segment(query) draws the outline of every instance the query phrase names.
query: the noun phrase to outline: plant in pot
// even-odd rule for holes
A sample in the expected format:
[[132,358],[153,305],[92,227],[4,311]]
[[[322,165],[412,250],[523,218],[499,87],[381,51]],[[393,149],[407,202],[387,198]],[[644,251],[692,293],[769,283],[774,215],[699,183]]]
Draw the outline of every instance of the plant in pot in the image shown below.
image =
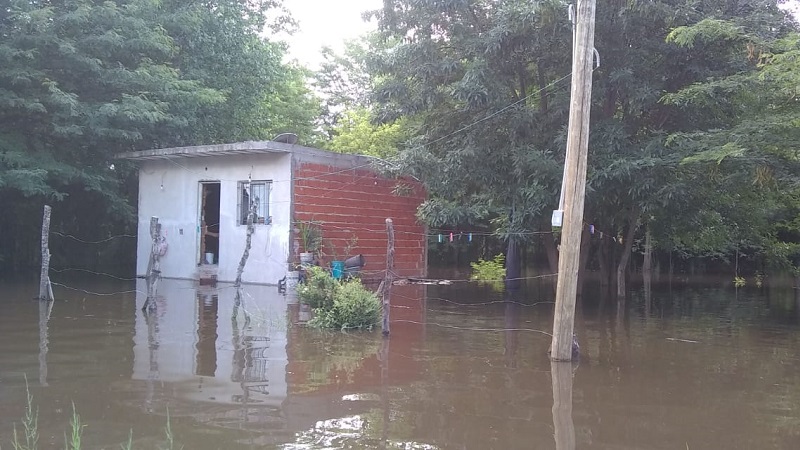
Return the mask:
[[322,232],[320,224],[318,222],[308,221],[299,221],[297,225],[298,235],[302,244],[303,252],[300,253],[300,261],[302,266],[309,266],[313,265],[314,256],[318,254],[322,245]]
[[357,236],[354,234],[347,240],[342,240],[344,244],[342,248],[344,253],[344,257],[341,257],[337,251],[335,244],[332,241],[327,243],[326,247],[329,247],[333,258],[331,262],[331,268],[332,274],[335,279],[341,279],[345,277],[346,273],[346,261],[357,244],[358,240]]

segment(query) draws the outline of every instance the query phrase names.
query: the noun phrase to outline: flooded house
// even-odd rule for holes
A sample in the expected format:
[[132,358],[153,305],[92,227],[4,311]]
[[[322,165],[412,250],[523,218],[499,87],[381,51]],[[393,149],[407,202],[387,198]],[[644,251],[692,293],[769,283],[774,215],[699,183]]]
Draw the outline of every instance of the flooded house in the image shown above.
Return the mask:
[[161,247],[160,269],[162,277],[189,280],[211,279],[223,282],[233,282],[245,248],[249,208],[255,211],[252,244],[242,279],[245,283],[276,284],[299,262],[301,252],[306,252],[300,234],[303,225],[314,224],[321,236],[315,262],[327,267],[333,261],[361,255],[365,264],[362,273],[379,275],[385,268],[387,239],[385,219],[392,218],[395,230],[395,272],[401,276],[421,276],[426,274],[426,228],[416,219],[416,209],[426,197],[423,187],[415,180],[383,177],[374,167],[374,159],[366,156],[342,154],[276,141],[251,142],[158,149],[124,153],[118,157],[136,162],[139,168],[137,276],[145,276],[153,244],[150,235],[150,217],[158,217],[164,243]]

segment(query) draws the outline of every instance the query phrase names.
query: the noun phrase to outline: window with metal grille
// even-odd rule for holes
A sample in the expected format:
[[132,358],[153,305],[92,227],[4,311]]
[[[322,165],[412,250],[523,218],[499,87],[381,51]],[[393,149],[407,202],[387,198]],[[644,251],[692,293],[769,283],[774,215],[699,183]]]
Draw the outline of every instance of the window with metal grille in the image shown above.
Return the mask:
[[240,181],[238,184],[238,216],[240,225],[247,225],[247,221],[251,206],[255,205],[255,211],[254,224],[271,224],[271,218],[269,208],[269,201],[272,181]]

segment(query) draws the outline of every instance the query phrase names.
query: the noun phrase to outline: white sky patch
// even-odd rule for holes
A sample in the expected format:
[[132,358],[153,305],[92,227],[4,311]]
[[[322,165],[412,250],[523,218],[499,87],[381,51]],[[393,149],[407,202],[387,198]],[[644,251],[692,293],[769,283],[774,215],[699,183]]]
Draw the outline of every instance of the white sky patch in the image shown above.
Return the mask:
[[[296,60],[310,69],[316,69],[322,61],[320,54],[321,46],[328,45],[338,52],[342,52],[344,41],[356,38],[376,28],[376,21],[366,22],[361,18],[364,11],[380,9],[382,5],[382,0],[285,0],[285,5],[299,23],[299,30],[292,36],[281,35],[276,37],[287,42],[289,46],[288,59]],[[800,2],[793,0],[782,6],[793,11],[800,20]]]
[[285,0],[285,5],[299,23],[299,30],[292,36],[279,36],[289,44],[289,58],[298,60],[302,64],[312,69],[316,69],[322,61],[320,54],[321,47],[328,45],[338,52],[342,51],[344,42],[358,37],[376,28],[376,21],[366,22],[361,18],[364,11],[380,9],[382,5],[382,0]]

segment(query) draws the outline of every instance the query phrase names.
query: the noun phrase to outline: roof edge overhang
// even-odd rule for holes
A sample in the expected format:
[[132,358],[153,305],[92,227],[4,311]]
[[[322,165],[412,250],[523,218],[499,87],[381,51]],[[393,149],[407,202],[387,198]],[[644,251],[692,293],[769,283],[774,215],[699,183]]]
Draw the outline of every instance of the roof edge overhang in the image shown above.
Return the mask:
[[235,143],[207,145],[166,148],[121,153],[116,156],[117,159],[124,159],[136,161],[181,158],[187,158],[232,155],[266,154],[273,153],[293,153],[298,146],[289,144],[272,141],[247,141]]

